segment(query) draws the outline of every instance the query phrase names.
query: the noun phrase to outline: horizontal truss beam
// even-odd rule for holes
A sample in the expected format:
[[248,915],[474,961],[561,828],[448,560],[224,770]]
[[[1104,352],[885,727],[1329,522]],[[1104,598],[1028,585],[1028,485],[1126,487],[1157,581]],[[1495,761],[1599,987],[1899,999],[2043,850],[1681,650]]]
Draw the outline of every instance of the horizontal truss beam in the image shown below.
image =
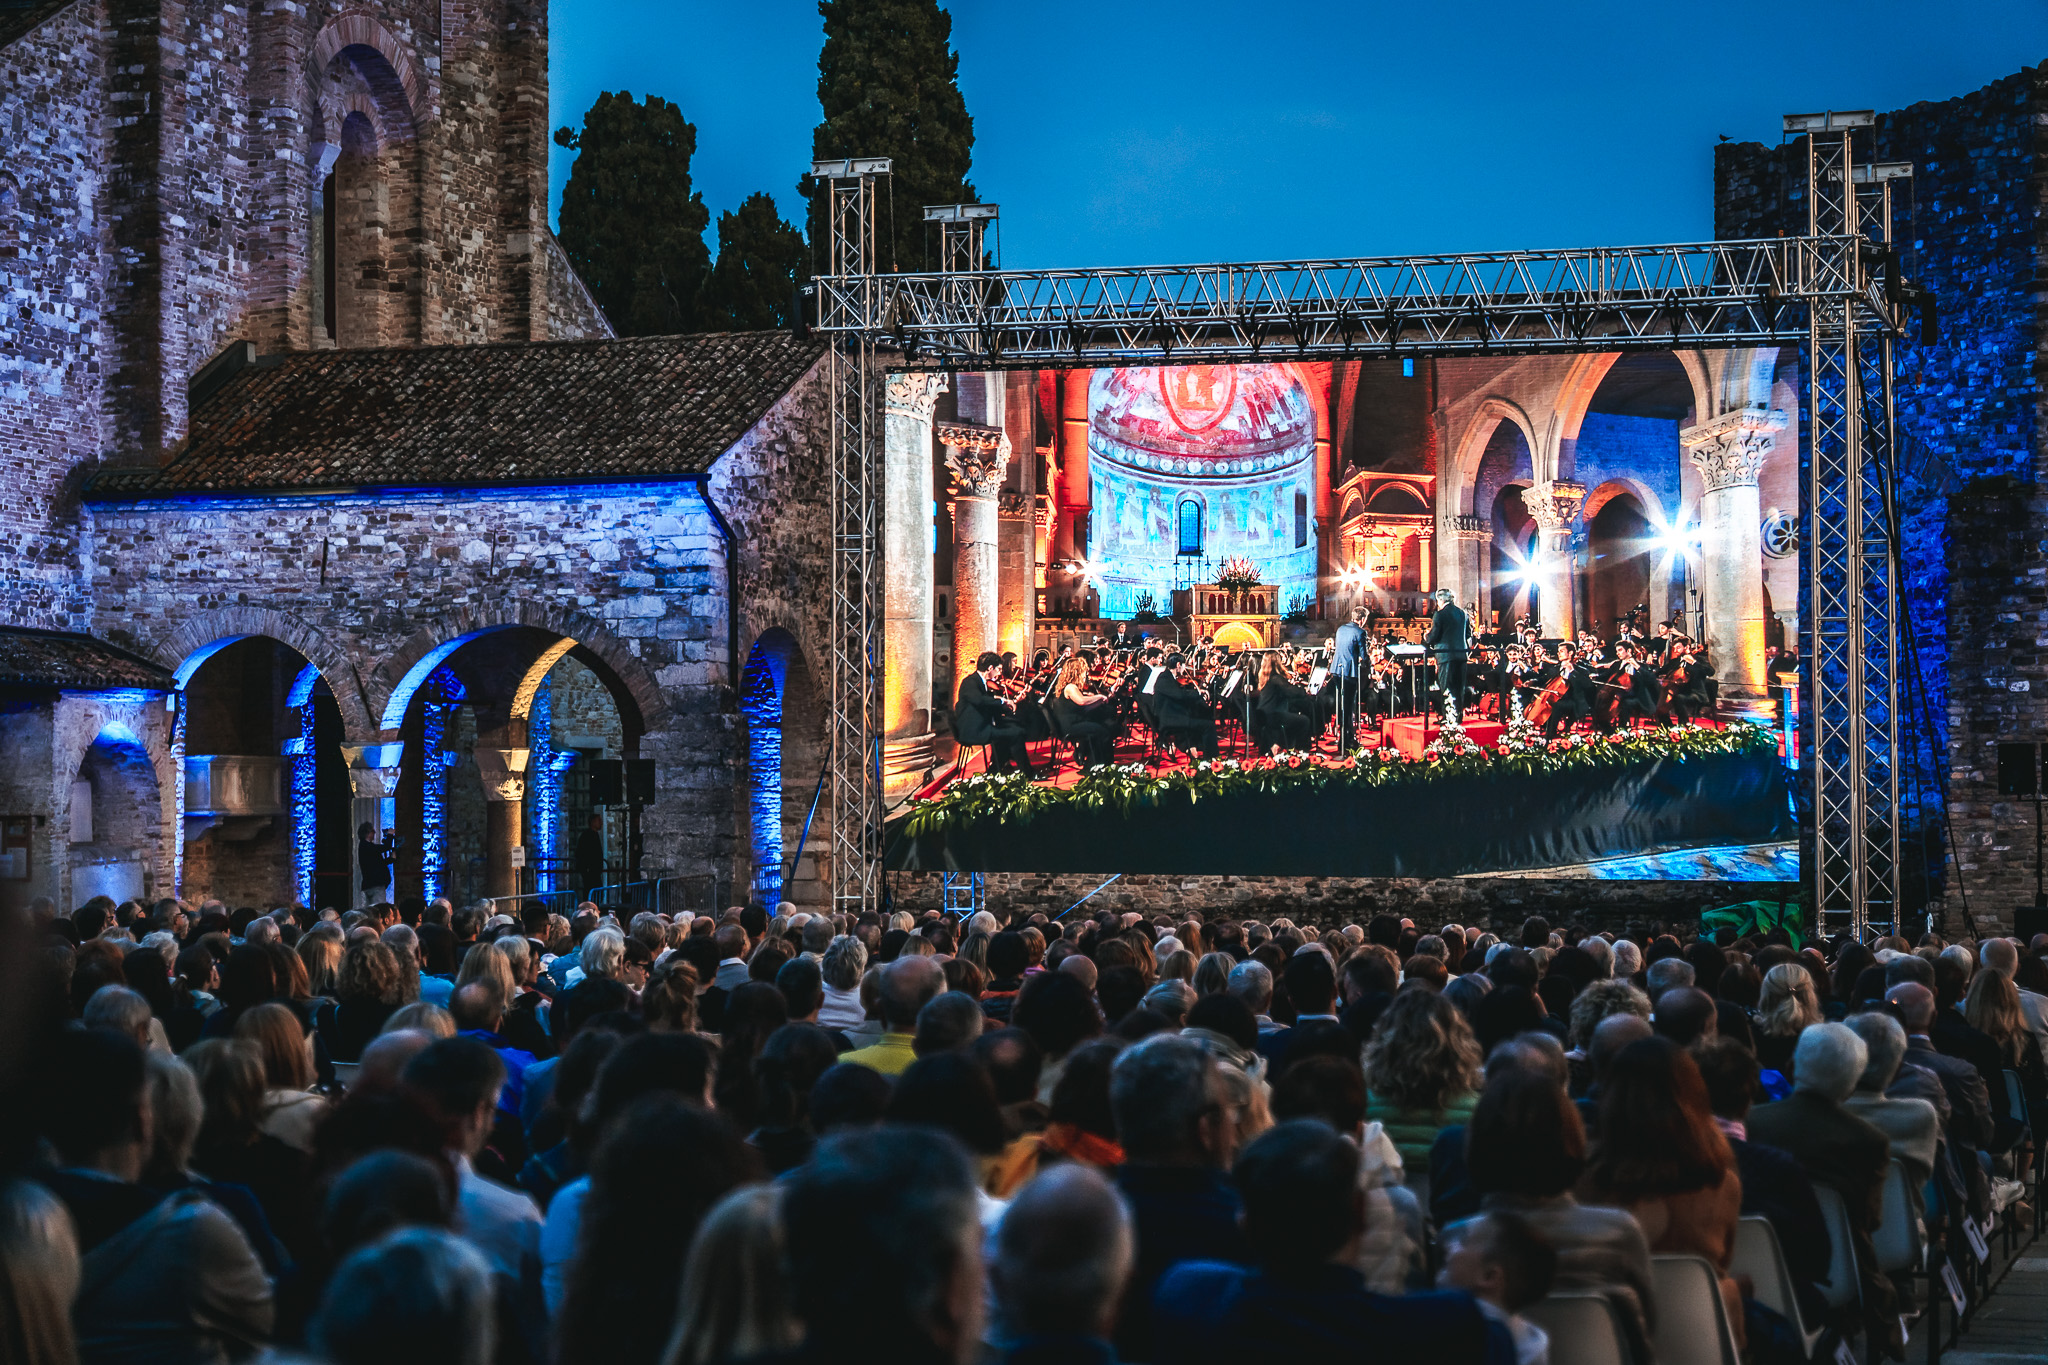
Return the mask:
[[1027,368],[1143,361],[1241,361],[1417,355],[1477,355],[1786,344],[1808,340],[1808,308],[1819,301],[1840,301],[1866,325],[1896,332],[1901,322],[1884,277],[1890,259],[1856,236],[1838,236],[1669,245],[1280,263],[1069,270],[825,276],[815,279],[819,331],[859,336],[906,354],[889,368]]

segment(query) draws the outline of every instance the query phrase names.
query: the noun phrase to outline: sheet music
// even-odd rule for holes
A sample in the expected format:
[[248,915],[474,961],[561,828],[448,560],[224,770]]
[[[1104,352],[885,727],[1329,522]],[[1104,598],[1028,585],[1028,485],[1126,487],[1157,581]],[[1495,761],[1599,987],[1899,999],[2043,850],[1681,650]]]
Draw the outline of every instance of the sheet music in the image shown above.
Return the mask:
[[1318,665],[1313,669],[1305,689],[1312,695],[1319,693],[1329,676],[1329,670],[1327,666]]
[[1225,679],[1219,699],[1227,699],[1233,695],[1244,676],[1241,672],[1233,672]]

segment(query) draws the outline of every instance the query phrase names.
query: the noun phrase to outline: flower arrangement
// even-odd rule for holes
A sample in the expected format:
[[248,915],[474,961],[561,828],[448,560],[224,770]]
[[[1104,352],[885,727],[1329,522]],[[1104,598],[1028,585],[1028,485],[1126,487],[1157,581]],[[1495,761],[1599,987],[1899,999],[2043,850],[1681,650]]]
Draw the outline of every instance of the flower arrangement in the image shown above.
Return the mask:
[[1241,593],[1259,585],[1261,581],[1261,573],[1256,563],[1247,557],[1237,556],[1224,559],[1216,578],[1217,585],[1232,594]]
[[1339,757],[1298,751],[1247,760],[1218,760],[1155,775],[1142,764],[1100,765],[1087,769],[1073,786],[1062,789],[1017,775],[977,776],[953,784],[936,797],[913,805],[907,821],[912,837],[988,821],[1026,821],[1054,807],[1127,814],[1141,806],[1347,785],[1373,787],[1478,775],[1531,776],[1583,768],[1622,768],[1647,761],[1776,752],[1777,738],[1770,728],[1741,722],[1722,729],[1696,723],[1625,731],[1602,737],[1572,735],[1553,740],[1518,741],[1506,735],[1497,749],[1479,746],[1460,727],[1456,744],[1446,747],[1440,734],[1433,753],[1414,759],[1386,747]]

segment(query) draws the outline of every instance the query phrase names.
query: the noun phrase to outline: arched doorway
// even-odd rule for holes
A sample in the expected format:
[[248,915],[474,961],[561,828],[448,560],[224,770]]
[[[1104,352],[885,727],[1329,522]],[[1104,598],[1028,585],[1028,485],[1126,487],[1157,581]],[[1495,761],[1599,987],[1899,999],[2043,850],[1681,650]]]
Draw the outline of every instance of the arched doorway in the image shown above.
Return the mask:
[[169,889],[158,884],[165,833],[162,792],[154,762],[136,735],[120,723],[105,724],[86,751],[70,783],[67,859],[71,904],[77,905],[102,894],[117,900],[148,900]]
[[775,626],[757,638],[742,675],[741,710],[746,723],[744,751],[747,774],[741,845],[751,853],[753,895],[769,907],[784,899],[803,906],[823,906],[830,898],[824,868],[830,845],[828,815],[819,784],[824,765],[825,717],[821,697],[801,649],[788,631]]
[[189,897],[215,897],[231,905],[270,906],[292,901],[316,907],[347,908],[350,898],[349,778],[341,752],[343,725],[335,698],[317,669],[297,650],[273,637],[257,635],[218,639],[189,655],[181,665],[185,790],[181,890]]
[[[393,799],[399,839],[394,886],[399,898],[448,898],[459,903],[513,895],[572,896],[626,881],[637,863],[639,802],[623,781],[619,790],[602,790],[597,763],[636,759],[644,726],[627,686],[601,657],[576,638],[534,626],[506,625],[468,633],[434,647],[415,663],[386,708],[384,723],[402,737],[402,760]],[[593,813],[599,816],[603,861],[594,882],[575,868],[577,841]]]
[[1595,491],[1595,498],[1601,499],[1588,524],[1586,600],[1588,607],[1588,627],[1605,639],[1614,639],[1626,617],[1639,606],[1645,607],[1650,619],[1638,623],[1646,635],[1656,617],[1658,604],[1653,601],[1653,580],[1657,563],[1657,537],[1638,497],[1633,492],[1615,492],[1605,488]]
[[1541,555],[1540,533],[1522,497],[1526,484],[1506,484],[1495,496],[1490,518],[1493,534],[1490,542],[1487,609],[1498,626],[1505,627],[1520,619],[1535,619],[1539,610],[1540,576],[1535,570]]

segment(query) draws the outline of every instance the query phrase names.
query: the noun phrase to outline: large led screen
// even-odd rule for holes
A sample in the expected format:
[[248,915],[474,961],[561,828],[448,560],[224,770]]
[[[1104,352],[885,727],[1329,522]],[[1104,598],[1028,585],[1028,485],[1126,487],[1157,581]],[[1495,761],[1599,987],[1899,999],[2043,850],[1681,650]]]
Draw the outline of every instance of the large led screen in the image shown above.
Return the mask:
[[1800,702],[1796,356],[1765,350],[894,374],[887,385],[883,781],[893,811],[892,864],[966,869],[1417,876],[1527,875],[1782,881],[1798,878],[1786,791]]

